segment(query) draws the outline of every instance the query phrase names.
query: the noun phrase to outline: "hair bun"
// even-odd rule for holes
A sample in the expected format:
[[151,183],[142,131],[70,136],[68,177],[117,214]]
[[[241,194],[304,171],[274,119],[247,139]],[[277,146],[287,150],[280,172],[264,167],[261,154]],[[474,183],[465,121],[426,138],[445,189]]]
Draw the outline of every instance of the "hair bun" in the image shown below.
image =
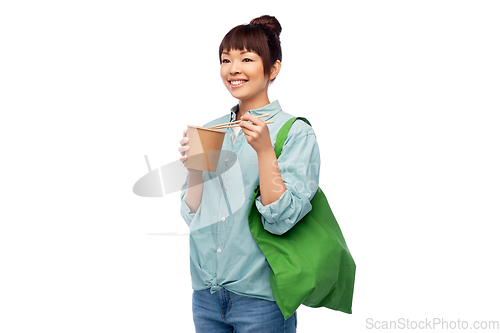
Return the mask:
[[279,22],[274,16],[264,15],[262,16],[254,19],[249,23],[252,24],[259,25],[263,25],[269,28],[276,33],[277,36],[279,37],[282,30],[281,26]]

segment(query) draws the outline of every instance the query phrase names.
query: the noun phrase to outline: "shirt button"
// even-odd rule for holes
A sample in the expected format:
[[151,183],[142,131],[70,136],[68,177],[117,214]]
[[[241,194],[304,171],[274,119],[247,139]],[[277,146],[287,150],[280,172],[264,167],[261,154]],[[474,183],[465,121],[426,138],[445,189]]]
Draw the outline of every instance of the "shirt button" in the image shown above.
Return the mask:
[[222,217],[221,221],[222,220],[223,223],[225,221],[225,217]]
[[226,163],[229,162],[229,158],[226,158],[225,161]]
[[217,250],[218,253],[221,253],[221,249],[220,246]]

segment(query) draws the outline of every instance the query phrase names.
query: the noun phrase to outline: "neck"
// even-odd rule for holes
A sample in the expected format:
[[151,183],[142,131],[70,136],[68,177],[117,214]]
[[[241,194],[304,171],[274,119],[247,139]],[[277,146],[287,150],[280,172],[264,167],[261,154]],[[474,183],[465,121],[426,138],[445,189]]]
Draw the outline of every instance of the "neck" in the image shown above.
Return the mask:
[[237,120],[239,120],[247,111],[261,108],[269,104],[270,102],[267,95],[263,98],[258,100],[246,101],[239,100],[239,110],[237,115],[236,116]]

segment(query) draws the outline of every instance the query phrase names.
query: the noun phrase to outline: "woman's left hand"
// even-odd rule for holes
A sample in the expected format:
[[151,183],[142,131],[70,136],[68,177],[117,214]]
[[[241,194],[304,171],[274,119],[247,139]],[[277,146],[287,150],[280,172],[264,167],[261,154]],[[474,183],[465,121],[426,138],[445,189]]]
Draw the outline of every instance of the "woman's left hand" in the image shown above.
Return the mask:
[[[273,149],[272,143],[270,137],[269,130],[266,123],[262,120],[251,114],[247,112],[241,118],[240,126],[242,131],[245,135],[247,141],[258,154],[265,151],[269,149]],[[251,123],[247,122],[251,120]]]

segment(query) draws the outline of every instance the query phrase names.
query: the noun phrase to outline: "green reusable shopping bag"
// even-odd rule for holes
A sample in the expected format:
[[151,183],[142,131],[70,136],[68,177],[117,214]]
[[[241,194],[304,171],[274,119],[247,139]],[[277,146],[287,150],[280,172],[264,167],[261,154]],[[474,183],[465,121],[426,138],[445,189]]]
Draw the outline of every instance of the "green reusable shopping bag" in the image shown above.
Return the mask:
[[[306,215],[291,229],[283,235],[275,235],[264,229],[261,220],[261,216],[255,204],[255,199],[260,193],[258,185],[254,192],[252,204],[248,216],[249,227],[253,236],[268,262],[271,268],[270,282],[274,297],[285,319],[293,315],[301,303],[310,307],[325,307],[351,314],[352,302],[356,267],[338,224],[323,192],[319,187],[311,201],[312,210]],[[279,158],[284,142],[293,123],[296,119],[300,119],[311,125],[307,119],[300,117],[296,117],[287,121],[282,127],[277,135],[275,150],[277,158]]]

